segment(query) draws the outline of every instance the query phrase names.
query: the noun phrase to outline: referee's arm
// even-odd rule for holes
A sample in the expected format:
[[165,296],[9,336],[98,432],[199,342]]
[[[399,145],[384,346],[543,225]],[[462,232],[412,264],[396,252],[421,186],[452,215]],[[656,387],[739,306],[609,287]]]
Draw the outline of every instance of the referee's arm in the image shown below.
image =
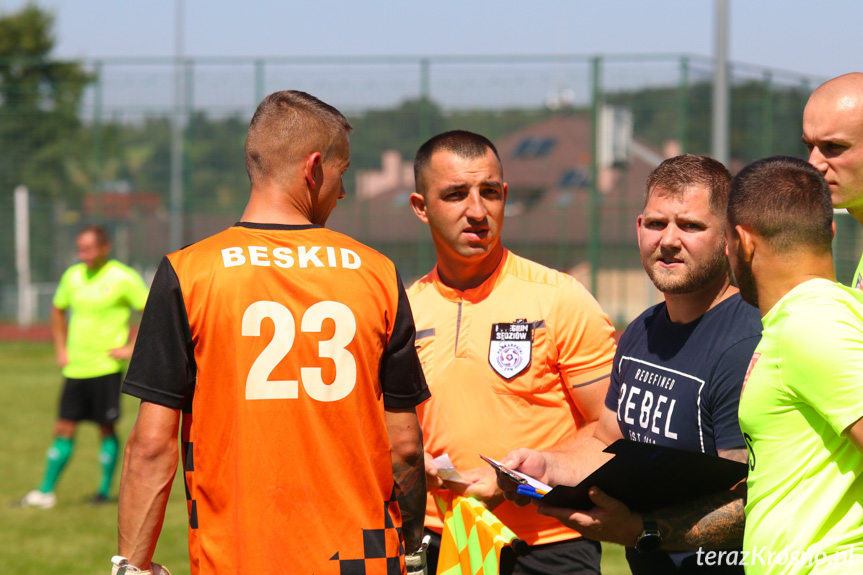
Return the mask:
[[150,565],[162,526],[173,479],[177,469],[179,454],[177,441],[181,411],[146,401],[142,401],[137,420],[127,440],[123,465],[118,504],[118,554],[129,559],[130,564],[146,570]]

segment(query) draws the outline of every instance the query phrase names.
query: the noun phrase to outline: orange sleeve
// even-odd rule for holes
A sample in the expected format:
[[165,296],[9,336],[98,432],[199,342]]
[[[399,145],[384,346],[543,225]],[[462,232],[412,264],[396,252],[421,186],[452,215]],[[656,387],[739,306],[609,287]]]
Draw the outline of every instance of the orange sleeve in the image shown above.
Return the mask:
[[560,372],[568,383],[568,387],[589,383],[610,376],[615,351],[614,328],[609,318],[586,288],[573,278],[569,278],[557,291],[553,315],[553,325],[549,325],[559,354],[558,361]]

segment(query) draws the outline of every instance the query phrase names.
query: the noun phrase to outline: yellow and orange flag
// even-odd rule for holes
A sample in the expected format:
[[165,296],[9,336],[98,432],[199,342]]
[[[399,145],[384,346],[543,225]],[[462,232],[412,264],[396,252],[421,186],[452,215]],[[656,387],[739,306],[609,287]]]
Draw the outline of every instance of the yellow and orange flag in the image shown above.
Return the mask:
[[435,495],[437,505],[444,517],[444,524],[437,570],[437,575],[490,575],[499,573],[501,551],[517,539],[516,534],[502,523],[495,515],[474,498],[460,496],[446,490],[441,490]]

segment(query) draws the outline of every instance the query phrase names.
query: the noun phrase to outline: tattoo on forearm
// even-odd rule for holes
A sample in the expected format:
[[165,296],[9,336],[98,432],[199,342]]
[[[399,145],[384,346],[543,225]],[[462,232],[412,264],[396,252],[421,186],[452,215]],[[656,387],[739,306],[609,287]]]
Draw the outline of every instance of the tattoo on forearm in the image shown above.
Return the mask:
[[677,506],[662,513],[663,517],[657,519],[664,542],[664,547],[679,550],[704,548],[722,549],[739,547],[743,542],[744,508],[742,499],[730,491],[700,499],[692,504]]
[[393,473],[396,486],[396,493],[402,517],[404,541],[407,554],[418,548],[422,537],[426,503],[426,488],[424,467],[422,454],[420,454],[417,464],[413,465],[406,463],[393,463]]
[[[704,497],[690,503],[671,507],[657,512],[657,522],[663,537],[664,548],[678,550],[694,550],[699,548],[716,549],[728,549],[739,548],[742,544],[745,518],[744,505],[745,482],[732,489]],[[723,452],[725,458],[746,462],[746,449],[737,449]]]

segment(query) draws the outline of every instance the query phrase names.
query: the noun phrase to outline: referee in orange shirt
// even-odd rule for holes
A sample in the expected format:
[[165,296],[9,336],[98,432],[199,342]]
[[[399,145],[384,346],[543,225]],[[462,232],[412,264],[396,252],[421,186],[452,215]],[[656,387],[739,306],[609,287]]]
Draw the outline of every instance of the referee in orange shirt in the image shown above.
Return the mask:
[[[410,202],[419,219],[429,225],[437,256],[437,266],[407,290],[417,327],[417,349],[433,397],[417,408],[424,437],[427,483],[430,490],[426,513],[426,528],[434,533],[429,562],[430,572],[435,566],[443,523],[432,494],[437,489],[447,489],[481,500],[505,524],[530,545],[530,551],[517,557],[514,565],[501,564],[501,574],[600,573],[600,545],[529,508],[521,509],[504,500],[492,468],[479,460],[478,453],[497,459],[504,457],[513,447],[527,443],[537,449],[555,449],[571,444],[580,433],[590,433],[602,410],[615,348],[612,324],[588,291],[573,278],[518,256],[503,247],[500,236],[508,190],[497,150],[487,138],[464,130],[438,134],[419,148],[414,164],[416,187]],[[432,459],[446,453],[469,485],[441,481]]]

